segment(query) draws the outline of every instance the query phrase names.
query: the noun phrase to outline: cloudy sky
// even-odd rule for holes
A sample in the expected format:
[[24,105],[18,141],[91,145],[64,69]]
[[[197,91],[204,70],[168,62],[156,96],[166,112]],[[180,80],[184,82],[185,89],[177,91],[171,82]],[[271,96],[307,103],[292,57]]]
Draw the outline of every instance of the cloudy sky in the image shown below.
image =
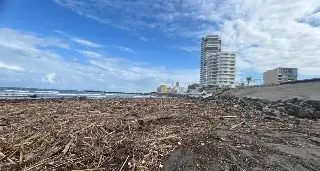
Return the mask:
[[263,71],[279,67],[298,67],[300,79],[320,76],[320,0],[314,0],[217,0],[27,0],[7,0],[4,4],[0,6],[0,86],[15,86],[45,88],[72,89],[91,89],[113,91],[143,92],[154,91],[159,84],[170,84],[174,81],[179,81],[185,85],[190,83],[199,82],[200,44],[200,38],[209,33],[221,35],[222,39],[223,49],[235,51],[237,55],[237,81],[247,76],[252,76],[257,79],[261,79]]

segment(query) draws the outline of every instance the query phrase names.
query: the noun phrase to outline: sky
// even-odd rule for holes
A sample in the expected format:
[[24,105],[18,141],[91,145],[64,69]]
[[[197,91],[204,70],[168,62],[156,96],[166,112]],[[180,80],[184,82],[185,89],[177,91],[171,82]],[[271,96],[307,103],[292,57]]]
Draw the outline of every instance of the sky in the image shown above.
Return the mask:
[[129,92],[146,92],[155,91],[160,84],[171,84],[177,80],[183,85],[199,82],[200,50],[201,37],[207,34],[219,34],[222,39],[223,50],[235,51],[237,56],[236,66],[237,70],[236,80],[241,81],[250,75],[257,80],[261,79],[264,71],[278,67],[299,67],[298,79],[320,77],[320,0],[223,0],[72,0],[0,0],[0,86],[10,86],[44,88],[86,90],[124,91]]

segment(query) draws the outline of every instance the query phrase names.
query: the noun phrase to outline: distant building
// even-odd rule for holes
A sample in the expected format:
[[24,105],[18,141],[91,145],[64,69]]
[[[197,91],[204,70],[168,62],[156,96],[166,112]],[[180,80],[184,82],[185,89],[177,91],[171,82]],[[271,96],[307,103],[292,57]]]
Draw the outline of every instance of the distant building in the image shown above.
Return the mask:
[[180,93],[181,94],[186,92],[186,89],[183,87],[179,87],[179,89],[178,93]]
[[157,88],[157,92],[160,93],[167,93],[167,86],[165,85],[161,85],[161,86]]
[[235,87],[235,76],[236,54],[233,52],[227,52],[221,51],[221,40],[220,36],[216,35],[208,35],[202,38],[201,47],[201,53],[200,76],[200,83],[201,87],[224,87],[226,86],[231,87]]
[[173,93],[173,89],[169,87],[168,89],[167,87],[167,93]]
[[176,82],[176,85],[174,86],[179,87],[180,86],[179,82]]
[[278,68],[264,72],[263,76],[264,84],[276,84],[286,82],[295,81],[297,80],[298,70],[297,68],[280,68],[282,67]]

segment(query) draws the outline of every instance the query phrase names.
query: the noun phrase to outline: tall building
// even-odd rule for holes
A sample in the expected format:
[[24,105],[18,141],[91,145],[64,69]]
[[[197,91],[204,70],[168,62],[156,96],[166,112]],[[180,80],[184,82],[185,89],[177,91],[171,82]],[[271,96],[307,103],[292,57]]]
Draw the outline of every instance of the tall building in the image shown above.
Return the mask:
[[[221,50],[221,40],[220,36],[214,35],[207,35],[207,36],[202,38],[201,47],[201,55],[200,74],[200,84],[202,87],[206,87],[207,86],[209,81],[211,81],[214,74],[216,74],[215,71],[209,71],[208,64],[211,63],[216,63],[216,60],[218,55]],[[210,76],[209,74],[210,72]]]
[[180,86],[180,83],[178,82],[177,81],[175,86],[178,87]]
[[282,68],[280,67],[278,68],[264,72],[263,76],[264,78],[264,84],[275,84],[292,81],[296,81],[297,80],[298,70],[297,68]]
[[236,56],[235,52],[231,52],[223,51],[219,53],[218,67],[217,76],[217,84],[219,87],[223,87],[225,86],[234,88],[235,87],[235,83],[236,63]]
[[235,85],[235,66],[236,56],[234,52],[227,52],[221,51],[221,40],[220,36],[216,35],[208,35],[202,38],[201,47],[201,53],[200,76],[200,83],[201,87],[213,86],[216,87],[225,87],[223,86],[234,87]]

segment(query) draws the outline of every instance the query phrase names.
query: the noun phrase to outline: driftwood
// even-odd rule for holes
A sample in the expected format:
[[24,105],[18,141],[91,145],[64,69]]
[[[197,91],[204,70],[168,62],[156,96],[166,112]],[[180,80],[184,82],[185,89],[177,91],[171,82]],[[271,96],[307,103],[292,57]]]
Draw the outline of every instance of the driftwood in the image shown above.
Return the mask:
[[[209,101],[174,99],[118,99],[96,100],[60,99],[50,99],[46,100],[0,100],[0,170],[48,171],[59,170],[90,171],[98,171],[111,170],[120,171],[129,170],[142,171],[161,170],[166,168],[166,160],[173,151],[183,148],[206,149],[199,154],[210,151],[214,154],[200,158],[213,160],[225,158],[226,163],[220,162],[237,170],[251,170],[242,162],[246,160],[240,157],[241,153],[237,151],[238,147],[230,153],[224,149],[231,146],[239,146],[239,149],[249,147],[245,150],[253,148],[262,148],[261,144],[251,144],[259,141],[249,142],[236,136],[243,137],[254,135],[260,136],[263,141],[263,136],[276,131],[289,131],[294,128],[295,120],[291,121],[265,120],[255,110],[251,110],[236,100],[221,100]],[[317,122],[308,122],[301,119],[298,132],[304,132],[309,134],[310,130],[318,130],[319,126]],[[207,150],[211,142],[214,148]],[[218,153],[214,153],[218,150],[222,150]],[[256,161],[252,159],[251,164]],[[261,162],[254,166],[259,166]],[[242,126],[245,122],[246,126]]]

